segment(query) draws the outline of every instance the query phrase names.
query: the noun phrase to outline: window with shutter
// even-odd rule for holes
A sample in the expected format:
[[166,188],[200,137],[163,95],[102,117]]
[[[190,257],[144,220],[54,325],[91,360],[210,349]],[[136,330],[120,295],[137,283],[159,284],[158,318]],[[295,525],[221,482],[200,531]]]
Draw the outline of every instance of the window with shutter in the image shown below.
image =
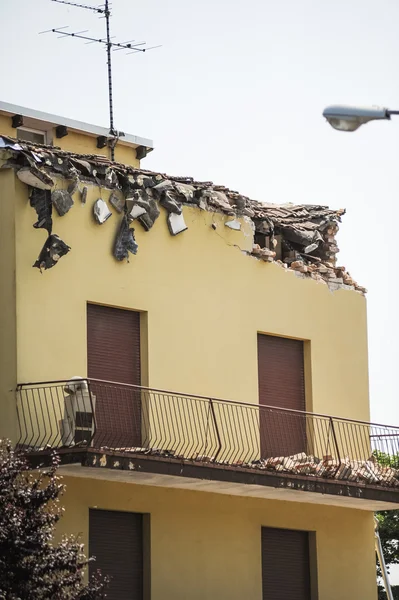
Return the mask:
[[95,562],[91,562],[89,566],[89,575],[95,573],[97,569],[101,570],[102,575],[107,575],[112,579],[107,592],[107,600],[143,600],[143,514],[90,509],[89,516],[89,553],[96,558]]
[[310,571],[309,544],[309,532],[289,530],[262,527],[261,536],[262,570],[262,600],[311,600]]
[[133,447],[141,445],[141,392],[124,384],[141,385],[140,350],[140,313],[101,305],[87,304],[87,335],[88,377],[120,384],[114,386],[92,383],[92,390],[96,398],[96,433],[93,444],[114,447]]
[[[274,336],[258,334],[258,368],[259,404],[300,411],[305,411],[304,353],[302,341]],[[263,458],[274,456],[289,456],[306,450],[306,420],[305,416],[293,413],[264,410],[260,410],[260,430],[261,454]]]

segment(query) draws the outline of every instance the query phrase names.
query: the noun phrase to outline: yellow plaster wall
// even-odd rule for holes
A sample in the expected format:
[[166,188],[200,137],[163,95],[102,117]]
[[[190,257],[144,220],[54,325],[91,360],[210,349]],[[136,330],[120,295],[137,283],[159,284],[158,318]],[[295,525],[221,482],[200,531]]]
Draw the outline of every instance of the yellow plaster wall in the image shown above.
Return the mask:
[[[87,548],[89,508],[150,513],[151,544],[151,600],[216,600],[261,600],[261,526],[267,526],[316,531],[319,600],[376,600],[375,555],[373,540],[373,517],[370,513],[348,509],[237,497],[215,494],[149,487],[137,485],[67,477],[65,481],[67,489],[64,499],[66,510],[58,532],[79,533]],[[290,567],[287,563],[287,578]]]
[[97,142],[96,138],[76,131],[69,130],[68,135],[62,138],[55,138],[55,130],[52,131],[54,136],[53,141],[54,145],[59,146],[61,149],[83,154],[94,154],[109,157],[109,149],[105,147],[101,149],[97,148]]
[[136,157],[136,149],[131,146],[125,145],[119,141],[115,148],[115,161],[130,165],[134,167],[140,168],[140,161]]
[[53,269],[42,273],[32,267],[46,238],[46,231],[32,229],[37,215],[29,205],[27,189],[22,186],[16,200],[17,311],[18,377],[19,382],[47,380],[87,374],[86,341],[86,302],[94,302],[147,312],[148,338],[148,381],[150,386],[255,403],[258,399],[257,362],[257,331],[308,340],[307,388],[308,406],[317,412],[367,420],[369,416],[367,361],[366,301],[357,293],[343,290],[331,293],[326,285],[300,278],[276,265],[262,262],[243,253],[252,246],[251,228],[244,223],[244,232],[233,231],[223,225],[227,217],[188,207],[183,208],[188,230],[174,238],[168,233],[164,209],[151,231],[145,232],[138,223],[134,226],[139,247],[137,256],[131,256],[129,263],[119,263],[112,257],[112,247],[121,216],[116,213],[103,225],[95,224],[92,215],[92,204],[101,194],[106,199],[109,193],[90,186],[87,204],[82,206],[77,195],[74,207],[62,219],[55,214],[53,231],[73,248]]
[[[55,128],[53,134],[53,141],[54,145],[58,146],[64,150],[72,151],[77,153],[88,154],[94,154],[104,156],[110,158],[110,150],[107,146],[101,149],[97,148],[97,138],[77,131],[70,130],[67,136],[59,139],[55,137]],[[139,168],[140,166],[140,162],[136,157],[136,148],[118,143],[115,149],[115,160],[119,162]]]
[[[81,132],[69,129],[68,135],[62,138],[56,138],[55,128],[52,128],[51,133],[53,140],[53,145],[57,146],[64,150],[84,154],[92,154],[110,157],[110,151],[107,146],[101,149],[97,148],[97,137]],[[139,168],[141,163],[136,157],[136,148],[131,145],[126,145],[119,141],[115,149],[115,160],[124,164]],[[12,137],[17,137],[16,129],[11,126],[11,116],[7,114],[0,114],[0,134]]]
[[7,136],[16,137],[16,129],[14,129],[11,125],[11,117],[8,115],[0,114],[0,134],[2,134]]
[[15,198],[17,188],[21,196],[20,182],[15,179],[12,169],[0,171],[0,242],[1,246],[0,259],[0,388],[0,438],[6,438],[14,440],[17,432],[15,390],[17,382],[16,317],[16,278],[15,266],[16,262],[15,241],[15,214],[13,198]]

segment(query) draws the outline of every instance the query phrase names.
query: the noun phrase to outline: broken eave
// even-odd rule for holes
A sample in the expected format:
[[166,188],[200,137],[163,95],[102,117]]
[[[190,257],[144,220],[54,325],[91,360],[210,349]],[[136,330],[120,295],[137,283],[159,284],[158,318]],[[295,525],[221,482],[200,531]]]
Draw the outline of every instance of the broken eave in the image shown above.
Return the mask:
[[[102,226],[113,214],[112,209],[121,214],[121,220],[115,232],[114,257],[119,261],[138,251],[131,224],[136,222],[148,232],[159,216],[161,206],[167,211],[167,224],[171,235],[179,235],[188,229],[183,214],[183,205],[195,206],[199,209],[223,214],[227,217],[225,225],[234,230],[240,230],[243,218],[251,223],[255,238],[251,254],[259,260],[277,264],[298,274],[328,285],[331,289],[346,288],[363,293],[367,291],[355,281],[343,266],[338,266],[336,258],[338,251],[336,236],[344,209],[334,210],[322,205],[304,205],[263,203],[212,182],[201,182],[189,177],[172,176],[140,169],[114,162],[103,156],[77,154],[54,147],[19,141],[2,136],[0,140],[0,168],[13,168],[20,180],[29,186],[31,204],[39,216],[34,228],[45,228],[49,236],[54,235],[51,214],[54,207],[59,216],[65,216],[77,201],[85,205],[88,184],[113,190],[108,202],[98,199],[92,209],[97,223]],[[52,267],[69,249],[68,243],[58,239],[56,246],[63,246],[61,255],[56,248],[48,260],[43,260],[54,244],[54,239],[47,241],[34,265],[44,269]],[[57,178],[64,178],[68,183],[67,190],[57,190],[55,184]]]

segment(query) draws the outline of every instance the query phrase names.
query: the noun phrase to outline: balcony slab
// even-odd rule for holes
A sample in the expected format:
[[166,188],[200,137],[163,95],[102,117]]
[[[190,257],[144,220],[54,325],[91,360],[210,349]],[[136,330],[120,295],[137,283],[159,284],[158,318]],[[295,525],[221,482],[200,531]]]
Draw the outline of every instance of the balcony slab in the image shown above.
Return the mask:
[[63,455],[60,471],[64,476],[81,477],[160,487],[233,495],[343,507],[371,511],[399,509],[399,488],[392,488],[331,480],[312,477],[287,475],[264,472],[232,466],[216,465],[159,457],[111,453],[107,454],[90,449],[82,452],[70,453]]

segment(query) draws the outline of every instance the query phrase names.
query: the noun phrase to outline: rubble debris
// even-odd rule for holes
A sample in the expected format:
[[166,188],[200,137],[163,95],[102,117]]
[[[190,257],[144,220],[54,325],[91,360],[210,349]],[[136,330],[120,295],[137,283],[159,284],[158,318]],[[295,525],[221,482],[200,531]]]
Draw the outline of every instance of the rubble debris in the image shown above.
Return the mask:
[[98,224],[102,224],[112,216],[112,214],[109,209],[106,202],[102,198],[98,198],[95,202],[93,206],[93,214],[95,219]]
[[200,198],[198,203],[198,207],[202,210],[208,210],[208,205],[205,199],[204,198]]
[[48,269],[53,267],[59,260],[63,256],[69,252],[71,248],[62,240],[55,234],[51,234],[47,239],[43,247],[37,260],[32,267],[40,268],[40,271]]
[[380,465],[371,458],[368,460],[351,460],[348,456],[341,459],[334,458],[332,455],[326,455],[321,459],[303,452],[298,454],[286,457],[282,456],[258,460],[251,463],[258,468],[293,474],[302,474],[348,481],[397,486],[399,486],[399,471],[393,468]]
[[9,148],[15,150],[22,151],[22,148],[20,144],[14,140],[5,136],[0,136],[0,148]]
[[235,213],[232,207],[228,201],[226,194],[220,191],[216,191],[211,189],[205,189],[201,191],[200,198],[206,202],[206,204],[212,206],[225,212],[229,215],[234,216]]
[[158,195],[159,198],[161,198],[163,194],[167,191],[172,191],[174,188],[172,181],[168,179],[165,180],[158,183],[152,188],[154,192]]
[[85,186],[82,188],[81,195],[81,203],[84,204],[86,203],[88,190],[87,186]]
[[52,154],[44,161],[58,174],[67,177],[69,169],[69,162],[67,158],[63,156],[59,156]]
[[54,186],[54,181],[45,171],[41,170],[36,167],[30,166],[32,167],[23,167],[17,171],[17,177],[24,183],[32,187],[37,188],[44,190],[51,190]]
[[[323,205],[309,205],[279,204],[259,202],[211,181],[195,181],[192,177],[170,176],[116,163],[102,156],[74,154],[57,148],[1,137],[0,142],[0,165],[15,169],[20,180],[35,188],[46,190],[54,189],[53,173],[70,181],[69,193],[74,193],[80,180],[111,189],[110,204],[119,212],[127,211],[129,220],[137,219],[146,231],[150,230],[159,215],[159,205],[164,206],[168,213],[168,226],[173,236],[185,229],[184,219],[177,219],[169,214],[181,215],[182,204],[188,204],[210,212],[216,212],[232,217],[225,222],[233,224],[243,217],[251,219],[255,234],[252,255],[260,260],[277,265],[294,272],[302,278],[310,278],[317,283],[327,284],[331,291],[340,289],[353,290],[365,295],[366,291],[343,267],[337,267],[338,246],[336,236],[344,209],[333,210]],[[84,187],[80,197],[83,204],[86,199],[87,192]],[[111,216],[111,212],[101,204],[105,215]]]
[[108,185],[112,187],[117,187],[118,183],[118,179],[116,174],[114,170],[110,168],[106,170],[105,175],[105,183]]
[[124,215],[122,219],[120,227],[116,237],[113,252],[114,257],[119,261],[126,259],[128,260],[128,253],[137,254],[138,246],[135,240],[134,235],[134,229],[129,227],[129,223],[126,215]]
[[148,231],[154,224],[157,218],[159,217],[160,213],[157,203],[153,197],[149,197],[149,208],[147,212],[138,218],[138,220],[145,230]]
[[[132,191],[131,195],[126,200],[126,208],[129,219],[132,220],[136,219],[142,216],[145,218],[151,211],[150,201],[150,197],[149,193],[144,190],[139,190],[137,189]],[[156,206],[156,202],[154,205],[159,212]]]
[[256,459],[248,462],[237,458],[232,461],[226,460],[218,460],[214,456],[198,454],[189,456],[176,452],[170,448],[118,447],[104,446],[100,448],[101,452],[121,452],[141,455],[139,454],[196,462],[238,467],[246,469],[275,472],[280,474],[313,477],[365,484],[378,485],[386,487],[399,487],[399,470],[395,468],[381,465],[372,458],[365,460],[352,460],[348,457],[337,459],[330,455],[319,458],[312,455],[308,455],[304,452],[289,456],[281,456]]
[[304,248],[303,253],[305,254],[309,254],[318,248],[318,243],[313,243],[308,246]]
[[46,229],[49,235],[52,233],[52,211],[51,190],[44,190],[37,188],[31,188],[30,197],[30,206],[36,209],[38,219],[36,223],[34,223],[33,227]]
[[81,175],[90,176],[92,173],[92,166],[89,161],[80,159],[76,156],[74,156],[70,158],[70,159],[73,166],[83,174]]
[[174,213],[180,215],[182,212],[182,205],[176,199],[171,191],[165,191],[162,195],[159,201],[162,206],[170,213]]
[[74,178],[69,185],[67,189],[68,193],[72,196],[78,190],[79,184],[79,180],[78,178]]
[[114,192],[112,192],[109,198],[109,203],[116,209],[118,213],[120,213],[124,210],[125,204],[125,200],[123,196],[121,194],[119,195]]
[[228,221],[225,222],[225,226],[230,228],[231,229],[238,231],[241,229],[241,224],[239,220],[235,219]]
[[184,231],[188,228],[185,222],[183,214],[178,214],[171,212],[168,216],[168,226],[170,233],[174,236]]
[[194,186],[182,183],[176,183],[175,188],[177,192],[182,198],[183,201],[190,203],[195,202],[196,198],[195,197],[195,190]]
[[145,214],[146,214],[146,210],[143,207],[136,204],[133,204],[131,208],[128,213],[129,220],[133,220]]
[[67,190],[54,190],[51,195],[52,202],[56,209],[59,216],[64,216],[70,209],[73,206],[74,202],[70,194]]
[[149,188],[147,191],[143,189],[133,189],[130,193],[126,200],[126,204],[129,211],[133,205],[138,205],[142,207],[147,211],[149,210],[150,206],[149,202],[149,198],[152,197],[152,193]]

